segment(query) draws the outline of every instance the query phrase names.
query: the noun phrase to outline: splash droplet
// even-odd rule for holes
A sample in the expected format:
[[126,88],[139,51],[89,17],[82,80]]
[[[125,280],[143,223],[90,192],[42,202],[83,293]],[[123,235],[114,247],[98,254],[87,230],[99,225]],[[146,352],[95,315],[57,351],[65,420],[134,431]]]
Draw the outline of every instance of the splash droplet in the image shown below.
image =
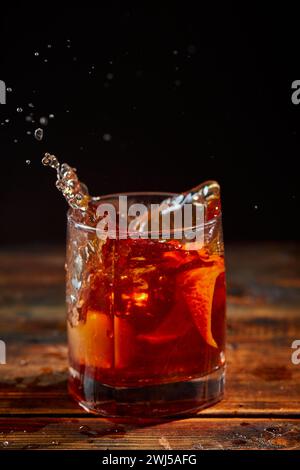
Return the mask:
[[48,153],[45,153],[45,154],[42,160],[42,164],[45,166],[49,166],[53,168],[58,169],[59,167],[59,163],[56,157],[55,156]]
[[111,134],[107,133],[106,132],[103,136],[103,140],[107,142],[111,141],[112,137]]
[[35,139],[39,141],[41,141],[43,138],[43,129],[39,128],[35,130],[34,135]]
[[187,50],[188,54],[192,55],[196,53],[197,52],[197,48],[194,44],[190,44],[187,48]]
[[46,126],[48,124],[48,120],[47,117],[41,117],[39,120],[40,124],[44,126]]

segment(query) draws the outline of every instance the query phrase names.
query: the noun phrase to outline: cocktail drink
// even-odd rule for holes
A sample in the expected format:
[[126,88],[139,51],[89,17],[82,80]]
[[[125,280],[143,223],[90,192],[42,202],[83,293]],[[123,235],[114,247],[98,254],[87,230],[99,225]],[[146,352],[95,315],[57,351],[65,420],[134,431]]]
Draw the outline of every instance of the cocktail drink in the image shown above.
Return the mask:
[[[167,238],[158,233],[154,237],[150,227],[139,236],[131,237],[127,233],[117,231],[113,236],[100,237],[97,228],[97,211],[101,203],[110,204],[117,209],[117,220],[123,217],[118,205],[118,195],[88,199],[84,208],[80,206],[85,196],[77,199],[79,206],[73,205],[68,211],[67,274],[67,290],[69,357],[70,364],[69,389],[72,395],[86,410],[108,416],[169,416],[193,412],[218,401],[222,397],[224,381],[225,303],[225,283],[219,188],[215,182],[207,182],[197,188],[197,201],[201,200],[205,209],[203,223],[199,228],[203,236],[202,243],[192,243],[182,232],[180,238],[172,228]],[[166,201],[167,195],[149,194],[128,194],[128,205],[141,203],[146,207]],[[170,206],[175,197],[169,196]]]

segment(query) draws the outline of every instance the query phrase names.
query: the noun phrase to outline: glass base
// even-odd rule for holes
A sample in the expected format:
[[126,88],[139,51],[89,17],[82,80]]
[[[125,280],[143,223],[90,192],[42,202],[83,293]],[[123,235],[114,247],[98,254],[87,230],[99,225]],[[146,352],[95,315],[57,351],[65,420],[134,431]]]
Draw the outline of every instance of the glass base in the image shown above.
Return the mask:
[[83,409],[89,412],[108,417],[128,417],[145,418],[168,417],[191,414],[216,403],[223,398],[225,378],[225,368],[224,366],[209,374],[190,380],[148,386],[136,388],[120,387],[112,387],[96,382],[92,379],[85,377],[84,384],[79,385],[79,380],[75,378],[77,374],[75,370],[70,369],[69,389],[70,393]]

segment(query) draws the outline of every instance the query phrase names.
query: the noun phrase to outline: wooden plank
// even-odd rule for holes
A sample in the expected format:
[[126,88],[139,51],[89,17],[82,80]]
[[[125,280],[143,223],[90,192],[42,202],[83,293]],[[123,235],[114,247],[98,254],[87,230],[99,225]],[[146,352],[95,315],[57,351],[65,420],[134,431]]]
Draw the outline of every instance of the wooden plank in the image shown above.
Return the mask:
[[207,450],[212,449],[221,450],[258,449],[263,450],[300,449],[300,420],[270,419],[249,419],[245,420],[226,418],[198,418],[175,421],[159,420],[161,421],[127,422],[123,420],[113,421],[100,418],[54,418],[26,418],[28,419],[0,418],[0,448],[7,449],[53,449],[57,450],[68,449],[93,450],[135,449],[180,450]]

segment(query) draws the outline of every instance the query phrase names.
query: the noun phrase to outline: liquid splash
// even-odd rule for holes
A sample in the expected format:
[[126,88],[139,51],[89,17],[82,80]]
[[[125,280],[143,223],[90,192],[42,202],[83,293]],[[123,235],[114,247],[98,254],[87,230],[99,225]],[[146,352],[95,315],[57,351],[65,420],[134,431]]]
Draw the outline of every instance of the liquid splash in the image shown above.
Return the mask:
[[89,207],[89,203],[91,199],[88,193],[88,189],[78,178],[75,168],[70,167],[68,164],[59,162],[56,156],[45,152],[42,162],[44,166],[49,166],[57,171],[57,175],[56,186],[62,193],[70,206],[75,209],[79,209],[82,211],[87,211]]

